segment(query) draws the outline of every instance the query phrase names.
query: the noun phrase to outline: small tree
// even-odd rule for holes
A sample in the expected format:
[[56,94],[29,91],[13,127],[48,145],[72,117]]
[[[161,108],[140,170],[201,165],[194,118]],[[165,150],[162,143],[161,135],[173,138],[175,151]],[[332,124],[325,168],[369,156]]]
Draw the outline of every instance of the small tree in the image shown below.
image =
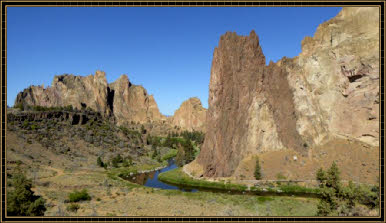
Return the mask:
[[321,189],[321,199],[318,205],[318,209],[317,216],[326,216],[338,208],[339,198],[339,194],[341,190],[340,177],[340,172],[335,162],[333,162],[329,170],[326,173],[321,167],[316,174],[316,178],[319,182],[319,186]]
[[142,134],[146,134],[146,130],[144,126],[145,125],[141,125],[141,132]]
[[42,197],[34,195],[34,192],[31,190],[32,184],[31,180],[26,178],[24,174],[19,170],[13,177],[12,185],[14,186],[14,190],[10,191],[7,195],[7,211],[8,215],[13,216],[43,216],[46,209],[45,205],[45,201]]
[[159,154],[158,155],[158,151],[155,147],[153,150],[152,159],[155,159]]
[[256,157],[256,165],[254,175],[256,180],[261,180],[262,176],[261,171],[261,167],[259,161],[259,157]]
[[338,194],[341,188],[340,177],[340,171],[337,166],[334,160],[330,168],[327,173],[328,177],[327,182],[326,182],[328,187],[331,187],[334,188]]
[[98,157],[97,160],[97,165],[101,167],[105,167],[105,165],[102,160],[101,157]]

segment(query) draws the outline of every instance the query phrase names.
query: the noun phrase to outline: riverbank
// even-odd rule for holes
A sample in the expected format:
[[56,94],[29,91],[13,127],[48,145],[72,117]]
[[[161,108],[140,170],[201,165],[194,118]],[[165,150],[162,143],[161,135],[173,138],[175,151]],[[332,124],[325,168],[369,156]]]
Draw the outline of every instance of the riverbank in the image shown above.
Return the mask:
[[213,190],[230,191],[234,193],[245,193],[261,195],[267,194],[272,195],[292,195],[308,197],[318,197],[320,193],[320,188],[312,188],[300,186],[295,183],[295,182],[280,184],[280,186],[274,185],[273,183],[258,185],[260,186],[253,186],[226,181],[222,180],[218,181],[211,181],[196,179],[193,178],[184,172],[182,168],[177,168],[170,171],[162,173],[158,176],[159,180],[166,183],[188,187],[196,188],[200,188],[209,190]]

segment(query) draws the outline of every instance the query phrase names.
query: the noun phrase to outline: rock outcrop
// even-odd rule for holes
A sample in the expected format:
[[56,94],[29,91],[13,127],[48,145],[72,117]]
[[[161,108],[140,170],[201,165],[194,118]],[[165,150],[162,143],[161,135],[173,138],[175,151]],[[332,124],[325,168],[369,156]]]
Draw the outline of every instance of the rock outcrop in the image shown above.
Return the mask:
[[93,75],[85,76],[63,75],[55,76],[51,86],[46,88],[43,86],[31,86],[18,94],[14,105],[20,104],[32,106],[57,107],[61,107],[71,105],[77,109],[91,108],[93,110],[99,112],[105,117],[114,117],[118,126],[128,122],[138,122],[143,123],[151,121],[156,121],[166,119],[159,111],[158,107],[152,95],[148,95],[146,90],[142,86],[132,85],[129,81],[127,75],[122,75],[115,83],[108,84],[104,72],[98,71]]
[[201,101],[197,97],[193,97],[183,102],[178,110],[176,110],[171,120],[172,125],[179,126],[183,129],[190,131],[196,130],[199,131],[205,131],[206,109],[202,107]]
[[302,54],[292,59],[284,58],[276,64],[272,62],[267,66],[256,34],[253,30],[249,36],[239,36],[234,33],[227,33],[221,37],[219,45],[214,52],[211,72],[209,98],[209,107],[206,121],[208,126],[203,147],[198,157],[191,165],[199,165],[203,175],[210,177],[225,177],[233,175],[243,160],[260,153],[278,150],[293,150],[305,157],[314,146],[325,143],[331,139],[338,137],[358,140],[377,147],[379,140],[379,15],[378,8],[345,8],[334,18],[319,26],[314,37],[306,37],[302,43]]
[[148,95],[146,90],[141,86],[136,85],[132,85],[129,81],[127,75],[122,75],[118,80],[110,84],[109,85],[109,92],[113,95],[112,106],[111,108],[113,112],[116,119],[118,125],[124,124],[126,122],[131,121],[143,123],[144,122],[157,121],[165,118],[159,111],[158,107],[152,95]]
[[71,105],[75,108],[80,109],[88,107],[105,115],[109,115],[110,111],[107,105],[107,81],[104,72],[98,71],[93,75],[85,76],[85,77],[70,75],[63,75],[55,76],[51,86],[46,88],[43,86],[31,86],[18,94],[14,104],[21,104],[34,106],[55,107]]

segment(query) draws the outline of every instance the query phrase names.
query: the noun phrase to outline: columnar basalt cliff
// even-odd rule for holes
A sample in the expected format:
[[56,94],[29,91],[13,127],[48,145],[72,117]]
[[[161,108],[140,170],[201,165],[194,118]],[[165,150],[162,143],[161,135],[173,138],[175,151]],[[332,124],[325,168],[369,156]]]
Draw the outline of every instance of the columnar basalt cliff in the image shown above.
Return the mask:
[[105,117],[114,117],[118,125],[133,121],[142,123],[150,121],[156,121],[166,119],[159,111],[156,103],[152,95],[148,95],[146,90],[141,86],[132,85],[129,81],[127,75],[122,75],[115,83],[108,84],[104,72],[98,71],[94,75],[90,75],[85,77],[70,75],[63,75],[55,76],[51,86],[46,88],[43,86],[31,86],[18,94],[14,105],[20,104],[34,106],[54,107],[71,105],[75,108],[80,109],[88,107],[100,113]]
[[189,130],[190,131],[194,130],[199,131],[205,131],[205,122],[207,109],[203,108],[200,99],[193,97],[183,102],[178,110],[176,110],[171,120],[172,125],[179,126],[183,129]]
[[379,15],[378,8],[344,8],[336,17],[318,27],[314,37],[306,37],[302,43],[302,54],[292,59],[284,58],[277,63],[271,63],[267,66],[256,34],[253,30],[249,36],[240,36],[229,32],[222,36],[218,46],[214,52],[211,72],[209,96],[209,107],[206,121],[208,126],[203,147],[197,159],[191,165],[198,165],[205,177],[225,177],[233,175],[243,160],[254,155],[277,150],[291,150],[303,156],[309,155],[313,147],[323,144],[334,138],[355,139],[376,147],[379,142],[379,48]]

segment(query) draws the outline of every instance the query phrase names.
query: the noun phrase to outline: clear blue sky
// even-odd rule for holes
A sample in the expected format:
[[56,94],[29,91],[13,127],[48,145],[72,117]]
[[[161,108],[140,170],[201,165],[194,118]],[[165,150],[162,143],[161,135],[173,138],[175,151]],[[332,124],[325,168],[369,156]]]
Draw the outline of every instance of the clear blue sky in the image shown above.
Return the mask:
[[259,36],[262,49],[267,59],[267,63],[271,60],[276,61],[284,56],[291,57],[297,56],[301,49],[301,40],[306,36],[312,36],[319,24],[337,15],[341,8],[324,7],[320,8],[241,7],[237,8],[221,7],[148,8],[60,7],[47,7],[37,8],[7,7],[7,104],[12,106],[18,92],[31,85],[50,85],[55,75],[67,73],[82,76],[92,74],[97,70],[105,70],[109,84],[114,81],[122,74],[127,74],[132,84],[143,85],[149,94],[153,94],[162,113],[171,116],[184,100],[196,96],[200,98],[203,104],[207,108],[211,62],[214,49],[217,45],[221,35],[228,31],[236,32],[240,35],[248,35],[253,28]]

